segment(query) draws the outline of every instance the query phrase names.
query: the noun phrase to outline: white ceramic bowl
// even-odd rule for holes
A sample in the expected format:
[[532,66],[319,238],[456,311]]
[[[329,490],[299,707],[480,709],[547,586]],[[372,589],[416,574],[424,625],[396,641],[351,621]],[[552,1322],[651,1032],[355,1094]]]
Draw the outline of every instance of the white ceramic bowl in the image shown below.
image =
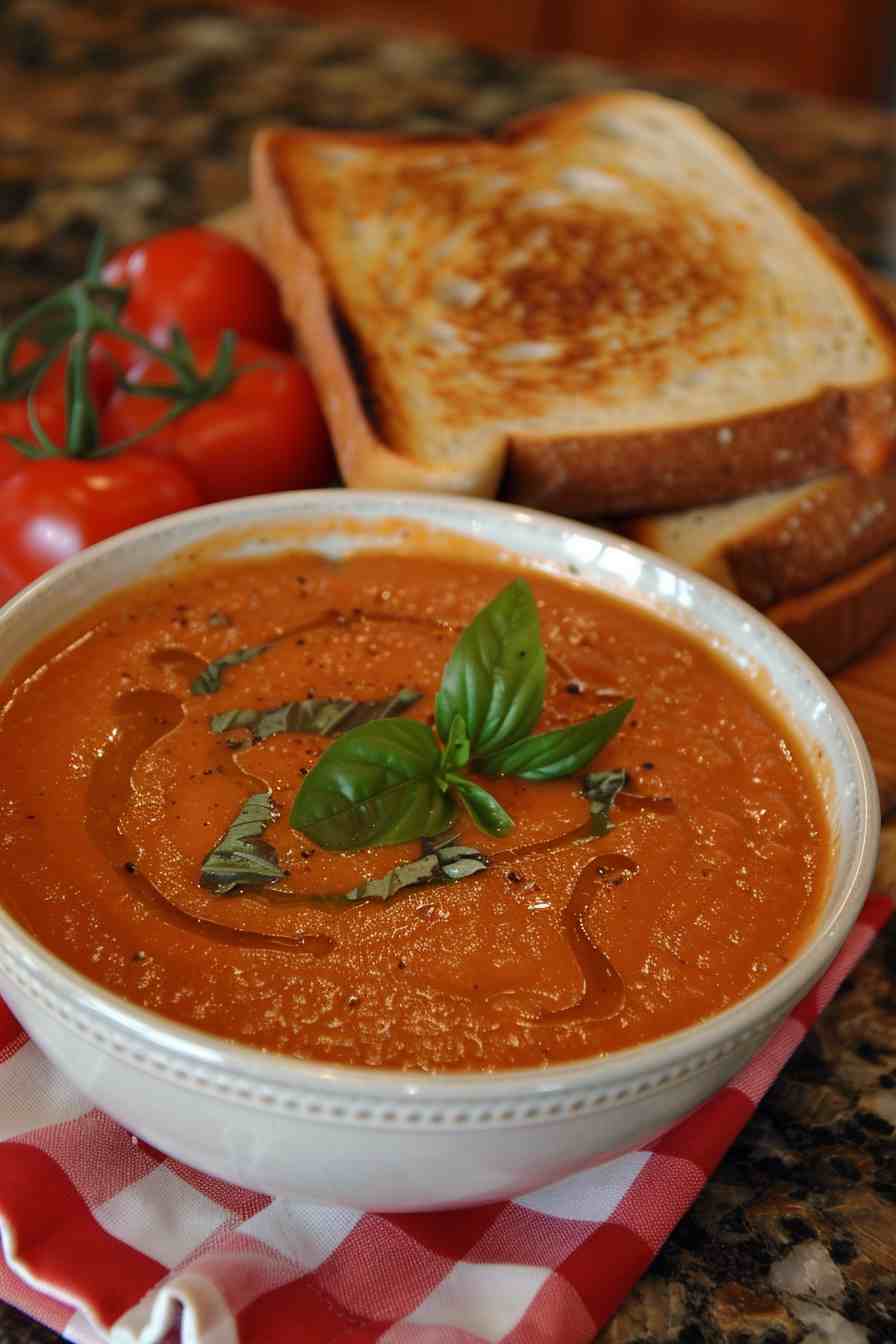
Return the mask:
[[830,884],[818,930],[797,958],[758,992],[706,1022],[646,1045],[605,1057],[565,1065],[482,1074],[429,1075],[354,1069],[269,1055],[174,1024],[97,987],[39,946],[5,913],[0,912],[0,990],[37,1044],[94,1102],[152,1145],[197,1167],[262,1192],[393,1211],[453,1206],[510,1196],[549,1182],[647,1141],[694,1109],[743,1065],[833,959],[860,909],[871,880],[879,835],[878,799],[868,755],[849,714],[828,681],[775,627],[723,590],[650,553],[583,525],[503,505],[444,497],[323,491],[249,499],[180,514],[107,541],[44,577],[0,611],[0,675],[32,645],[89,604],[149,573],[163,558],[224,528],[271,523],[270,547],[288,546],[284,523],[298,530],[330,518],[333,526],[309,539],[313,547],[339,552],[382,542],[375,529],[382,518],[411,519],[500,547],[656,612],[702,637],[756,680],[815,760],[835,845]]

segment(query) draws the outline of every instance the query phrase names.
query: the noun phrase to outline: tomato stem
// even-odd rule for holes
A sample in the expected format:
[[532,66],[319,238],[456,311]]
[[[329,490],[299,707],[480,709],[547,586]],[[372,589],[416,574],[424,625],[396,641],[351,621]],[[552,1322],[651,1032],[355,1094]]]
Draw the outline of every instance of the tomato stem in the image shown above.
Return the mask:
[[157,420],[145,428],[125,438],[106,445],[97,445],[87,456],[94,460],[98,460],[113,456],[123,449],[135,445],[149,436],[155,434],[165,427],[172,421],[184,413],[184,408],[179,404],[175,404]]
[[[27,457],[64,456],[78,458],[106,457],[153,434],[190,409],[225,392],[237,375],[234,363],[237,336],[234,331],[223,332],[212,369],[206,376],[198,371],[192,350],[181,328],[172,328],[169,347],[159,345],[118,320],[129,299],[128,287],[104,284],[101,274],[106,242],[100,231],[91,246],[82,276],[30,308],[0,332],[0,400],[27,397],[27,416],[36,443],[7,435],[7,439]],[[141,388],[120,377],[119,385],[133,395],[150,395],[172,403],[159,420],[131,437],[101,446],[99,416],[90,385],[90,353],[93,336],[106,332],[134,346],[172,370],[172,382]],[[35,395],[50,366],[67,351],[65,443],[55,444],[40,422]],[[23,341],[38,338],[44,351],[15,371],[15,355]]]

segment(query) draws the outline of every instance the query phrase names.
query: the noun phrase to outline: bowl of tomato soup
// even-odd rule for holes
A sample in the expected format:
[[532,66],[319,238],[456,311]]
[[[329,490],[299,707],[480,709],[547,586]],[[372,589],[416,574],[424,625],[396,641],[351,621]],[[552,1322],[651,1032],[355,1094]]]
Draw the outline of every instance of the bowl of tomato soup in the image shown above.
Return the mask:
[[746,1062],[833,959],[860,909],[871,879],[879,830],[877,793],[866,750],[835,689],[774,626],[719,587],[617,537],[580,524],[498,504],[431,496],[325,491],[240,500],[166,518],[99,545],[45,576],[0,611],[0,790],[4,860],[0,894],[0,991],[41,1049],[99,1105],[149,1143],[205,1171],[271,1194],[387,1210],[445,1207],[514,1196],[648,1141],[701,1103]]

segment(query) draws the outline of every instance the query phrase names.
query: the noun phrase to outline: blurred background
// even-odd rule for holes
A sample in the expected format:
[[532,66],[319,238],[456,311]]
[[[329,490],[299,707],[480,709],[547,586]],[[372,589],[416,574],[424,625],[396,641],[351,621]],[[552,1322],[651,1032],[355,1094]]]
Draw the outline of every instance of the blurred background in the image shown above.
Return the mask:
[[246,196],[248,151],[255,128],[266,121],[430,135],[483,135],[542,106],[586,93],[635,86],[685,99],[738,139],[764,170],[789,190],[870,267],[896,279],[896,116],[896,0],[0,0],[0,300],[12,312],[77,272],[99,224],[113,245],[221,213]]
[[384,26],[403,33],[441,33],[477,45],[534,52],[575,52],[666,74],[754,87],[796,90],[882,103],[895,98],[894,49],[896,42],[896,4],[891,0],[421,0],[280,0],[281,5],[309,18]]

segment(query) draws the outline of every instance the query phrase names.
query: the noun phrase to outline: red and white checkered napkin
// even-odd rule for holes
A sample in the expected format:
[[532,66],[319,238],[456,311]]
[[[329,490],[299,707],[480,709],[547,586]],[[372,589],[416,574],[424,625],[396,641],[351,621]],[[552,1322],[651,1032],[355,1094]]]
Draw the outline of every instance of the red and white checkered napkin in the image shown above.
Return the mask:
[[588,1341],[619,1305],[695,1197],[784,1064],[892,912],[890,900],[872,896],[835,963],[755,1059],[722,1091],[648,1150],[633,1153],[525,1197],[455,1212],[391,1216],[273,1200],[200,1174],[149,1148],[96,1109],[48,1064],[6,1011],[0,1022],[0,1225],[7,1264],[0,1264],[0,1296],[82,1344],[153,1344],[169,1337],[191,1344],[265,1344],[300,1336],[308,1344],[479,1344],[480,1340],[531,1344]]

